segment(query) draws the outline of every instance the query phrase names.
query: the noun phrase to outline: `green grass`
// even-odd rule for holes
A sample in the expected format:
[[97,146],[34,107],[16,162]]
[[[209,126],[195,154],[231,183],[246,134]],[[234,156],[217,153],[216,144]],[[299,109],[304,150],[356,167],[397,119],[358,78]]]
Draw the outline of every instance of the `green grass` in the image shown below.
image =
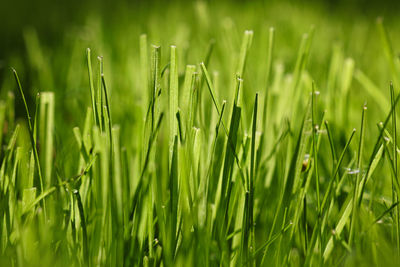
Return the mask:
[[[265,7],[259,3],[232,5],[197,2],[189,7],[167,6],[165,12],[160,7],[138,18],[145,26],[129,22],[130,13],[122,10],[117,21],[107,25],[97,16],[89,16],[84,33],[72,28],[58,48],[44,47],[35,29],[26,29],[24,36],[26,50],[23,55],[10,56],[7,60],[14,67],[1,82],[0,121],[0,266],[206,266],[397,266],[400,261],[400,223],[397,128],[400,64],[395,48],[398,37],[390,35],[399,27],[395,22],[374,21],[360,17],[357,26],[336,14],[326,17],[312,8],[298,9],[284,3]],[[261,14],[271,14],[271,20],[253,18],[256,9]],[[349,27],[338,33],[338,25]],[[276,16],[284,9],[286,17]]]

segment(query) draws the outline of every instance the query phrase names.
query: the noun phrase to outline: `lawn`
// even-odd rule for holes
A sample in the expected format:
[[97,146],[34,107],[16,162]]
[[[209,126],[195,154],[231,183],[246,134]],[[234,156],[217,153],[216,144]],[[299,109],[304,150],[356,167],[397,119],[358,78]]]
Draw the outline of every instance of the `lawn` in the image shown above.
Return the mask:
[[21,4],[20,24],[6,20],[0,31],[8,39],[1,45],[0,66],[0,266],[398,266],[400,262],[400,194],[398,132],[400,89],[399,25],[394,9],[366,5],[365,1],[355,0],[346,5],[345,1],[298,3],[294,1],[249,1],[141,2],[91,5],[83,3],[80,12],[72,12],[75,2],[65,6],[52,5],[46,9]]

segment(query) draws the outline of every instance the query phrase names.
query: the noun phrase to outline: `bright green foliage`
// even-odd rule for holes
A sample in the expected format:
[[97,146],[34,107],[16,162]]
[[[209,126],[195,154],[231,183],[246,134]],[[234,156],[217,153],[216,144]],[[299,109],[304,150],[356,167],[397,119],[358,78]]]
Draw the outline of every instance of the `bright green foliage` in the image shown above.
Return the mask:
[[[347,52],[340,43],[332,44],[321,41],[321,27],[333,34],[334,23],[318,26],[277,23],[273,26],[254,23],[251,11],[230,9],[238,21],[246,21],[255,28],[245,31],[230,18],[216,20],[215,10],[205,2],[196,2],[187,16],[196,20],[191,24],[179,23],[172,19],[185,9],[179,6],[165,12],[167,21],[158,17],[148,20],[147,35],[133,25],[129,34],[117,27],[111,36],[119,42],[107,41],[106,31],[95,19],[87,24],[96,33],[90,43],[93,50],[86,48],[86,42],[67,40],[68,50],[60,50],[55,62],[65,62],[63,69],[52,66],[35,30],[25,31],[29,70],[39,75],[30,82],[45,89],[34,95],[29,89],[33,85],[21,83],[16,70],[9,74],[15,83],[5,80],[3,88],[9,92],[0,103],[0,266],[356,266],[397,265],[400,260],[399,154],[397,130],[400,62],[382,19],[378,20],[375,35],[383,61],[370,66],[357,57],[347,58]],[[365,32],[356,28],[349,40],[365,37]],[[14,115],[15,105],[22,108],[22,119]],[[283,35],[291,40],[289,49],[285,48]],[[155,30],[160,20],[167,29]],[[295,18],[298,13],[288,10]],[[121,21],[130,21],[121,15]]]

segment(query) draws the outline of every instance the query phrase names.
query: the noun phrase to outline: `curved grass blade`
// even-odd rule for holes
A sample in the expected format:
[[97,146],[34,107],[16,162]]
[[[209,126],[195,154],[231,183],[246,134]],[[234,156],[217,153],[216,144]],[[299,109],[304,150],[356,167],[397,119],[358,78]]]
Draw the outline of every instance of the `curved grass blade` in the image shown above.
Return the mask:
[[[41,193],[43,194],[44,192],[44,188],[43,179],[37,148],[32,125],[31,120],[31,118],[27,104],[22,88],[18,75],[15,69],[12,69],[14,76],[16,82],[22,99],[23,101],[26,114],[28,123],[29,131],[29,135],[31,143],[32,148],[34,152],[34,156],[36,164],[36,167],[38,172],[41,189]],[[46,218],[46,205],[44,197],[43,199],[44,213]]]

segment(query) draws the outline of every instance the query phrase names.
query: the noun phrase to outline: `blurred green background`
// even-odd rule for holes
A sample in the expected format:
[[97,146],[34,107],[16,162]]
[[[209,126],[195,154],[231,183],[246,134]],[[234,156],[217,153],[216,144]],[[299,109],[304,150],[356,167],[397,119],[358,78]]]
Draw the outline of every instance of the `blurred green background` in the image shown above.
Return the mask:
[[[334,0],[324,1],[145,1],[57,1],[43,0],[35,1],[17,0],[0,2],[0,86],[2,95],[16,88],[9,67],[15,67],[19,73],[31,107],[36,93],[40,91],[55,91],[57,100],[56,114],[58,123],[77,124],[82,123],[84,113],[89,94],[85,56],[85,49],[90,46],[95,56],[104,55],[106,75],[112,91],[116,122],[141,118],[142,114],[126,114],[126,109],[133,106],[143,106],[138,74],[133,71],[139,64],[139,36],[143,33],[148,34],[150,44],[162,45],[163,55],[167,55],[169,45],[174,44],[178,45],[179,72],[183,73],[185,64],[197,64],[203,60],[210,40],[216,40],[216,47],[211,62],[211,71],[219,71],[222,83],[230,81],[230,63],[223,59],[239,50],[242,32],[247,29],[254,30],[254,40],[247,70],[249,93],[262,90],[254,87],[263,79],[263,68],[252,68],[252,63],[265,62],[268,27],[276,27],[276,47],[273,57],[284,66],[285,72],[293,69],[302,34],[308,32],[313,25],[315,32],[307,70],[323,92],[334,48],[341,50],[344,57],[352,57],[356,63],[354,68],[362,70],[386,94],[389,80],[393,79],[384,56],[376,25],[376,17],[383,17],[393,45],[398,43],[400,26],[396,13],[400,6],[399,1]],[[370,95],[352,101],[357,110],[364,101],[369,101]],[[359,84],[353,81],[352,88],[353,98],[360,94]],[[17,116],[22,117],[21,108],[16,109]],[[163,56],[163,64],[167,63],[168,56]],[[397,47],[393,47],[394,53],[398,52]],[[371,105],[380,105],[372,100]],[[221,92],[221,99],[226,96]],[[17,106],[22,103],[18,99]]]
[[[200,1],[132,1],[122,0],[114,1],[94,0],[80,1],[76,0],[66,1],[36,0],[38,1],[17,0],[13,1],[0,1],[0,34],[1,38],[0,47],[0,82],[5,79],[4,75],[10,76],[7,69],[12,62],[11,58],[17,57],[21,60],[27,60],[24,32],[28,29],[34,29],[42,46],[51,54],[61,45],[68,34],[81,33],[75,38],[84,38],[89,45],[93,40],[86,32],[91,29],[89,21],[95,18],[102,26],[104,36],[115,37],[113,33],[116,29],[130,35],[140,32],[147,32],[155,17],[164,22],[172,20],[189,24],[196,23],[196,12],[195,7]],[[324,24],[331,22],[336,29],[327,41],[341,40],[347,46],[345,35],[349,36],[355,27],[362,27],[368,32],[376,17],[381,16],[385,18],[386,24],[394,24],[400,5],[400,1],[388,0],[382,1],[360,0],[326,0],[296,1],[292,0],[236,1],[225,1],[201,1],[206,3],[213,21],[218,24],[224,17],[231,16],[239,28],[257,28],[265,24],[275,26],[279,32],[290,31],[300,33],[305,31],[304,25],[315,24],[321,33],[331,29],[324,29]],[[164,23],[154,26],[160,29],[173,26]],[[361,54],[363,50],[354,51],[349,49],[349,54]],[[128,32],[134,24],[137,32]],[[107,39],[106,42],[110,43],[119,41]],[[240,19],[243,14],[248,19]],[[329,47],[331,43],[327,42],[325,46]],[[285,46],[287,43],[280,44]]]

